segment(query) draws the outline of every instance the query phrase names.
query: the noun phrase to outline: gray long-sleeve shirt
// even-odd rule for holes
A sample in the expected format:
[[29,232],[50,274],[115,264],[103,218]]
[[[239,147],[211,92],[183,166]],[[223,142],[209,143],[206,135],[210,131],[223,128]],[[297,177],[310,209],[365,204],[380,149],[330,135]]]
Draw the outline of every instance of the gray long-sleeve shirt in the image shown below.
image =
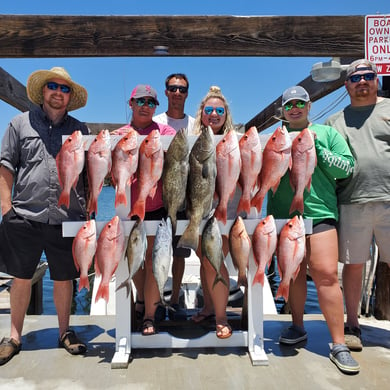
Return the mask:
[[72,134],[74,130],[79,130],[86,136],[89,132],[85,125],[69,115],[65,116],[60,124],[53,125],[40,106],[29,111],[21,114],[12,119],[3,138],[1,148],[0,164],[10,170],[14,176],[14,183],[12,199],[12,205],[18,215],[34,221],[52,224],[60,224],[66,220],[84,220],[86,216],[85,202],[86,180],[85,173],[81,174],[75,190],[71,189],[70,204],[69,210],[65,206],[57,207],[59,196],[61,192],[55,158],[62,145],[62,136]]

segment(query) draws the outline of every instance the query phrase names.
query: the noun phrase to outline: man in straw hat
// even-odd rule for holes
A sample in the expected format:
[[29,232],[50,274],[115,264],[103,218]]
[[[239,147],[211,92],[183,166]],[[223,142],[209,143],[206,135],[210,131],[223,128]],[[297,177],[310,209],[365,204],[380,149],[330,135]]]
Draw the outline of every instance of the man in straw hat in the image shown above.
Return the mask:
[[87,91],[73,80],[64,68],[55,67],[50,70],[39,70],[31,74],[27,82],[27,96],[35,105],[30,111],[21,114],[12,119],[2,140],[0,162],[0,193],[2,218],[0,236],[1,257],[0,264],[6,272],[14,277],[10,293],[11,317],[11,326],[10,337],[4,337],[0,343],[0,365],[7,363],[11,358],[21,350],[22,332],[25,314],[29,305],[31,293],[31,281],[44,249],[49,266],[51,278],[54,282],[53,294],[59,322],[59,339],[58,344],[72,354],[81,354],[86,352],[86,346],[69,327],[73,287],[72,280],[78,277],[72,254],[72,238],[62,238],[62,222],[69,220],[86,220],[86,183],[84,175],[80,175],[76,188],[71,191],[69,208],[57,205],[61,191],[56,168],[56,157],[62,145],[62,136],[71,134],[78,129],[85,135],[89,133],[86,125],[71,117],[67,112],[85,106],[87,99]]

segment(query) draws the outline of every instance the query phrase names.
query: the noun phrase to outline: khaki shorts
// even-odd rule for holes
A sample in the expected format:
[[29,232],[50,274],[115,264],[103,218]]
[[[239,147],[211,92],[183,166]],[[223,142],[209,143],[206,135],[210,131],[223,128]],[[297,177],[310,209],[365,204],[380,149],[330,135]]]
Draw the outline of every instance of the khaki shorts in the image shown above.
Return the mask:
[[379,251],[380,261],[390,264],[390,202],[370,202],[368,203],[360,204],[340,205],[339,230],[338,228],[339,238],[339,261],[346,264],[359,264],[364,263],[370,259],[370,248],[373,236],[375,236],[375,240]]

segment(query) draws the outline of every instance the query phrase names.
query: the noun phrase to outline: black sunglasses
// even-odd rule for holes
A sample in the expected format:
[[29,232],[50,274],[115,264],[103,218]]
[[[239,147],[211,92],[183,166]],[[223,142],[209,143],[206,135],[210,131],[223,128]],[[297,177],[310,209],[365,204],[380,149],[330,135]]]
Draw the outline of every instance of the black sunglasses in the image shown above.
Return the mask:
[[366,81],[373,81],[375,78],[376,74],[374,73],[367,73],[363,74],[359,74],[351,75],[349,78],[349,79],[352,83],[356,83],[360,82],[362,78]]
[[168,91],[171,92],[177,92],[175,91],[179,90],[179,92],[183,94],[188,92],[188,87],[181,86],[175,85],[168,85],[167,88]]
[[61,91],[62,92],[66,94],[70,93],[71,91],[71,87],[67,86],[69,85],[59,84],[55,82],[47,82],[46,87],[51,90],[56,91],[58,88],[59,87]]

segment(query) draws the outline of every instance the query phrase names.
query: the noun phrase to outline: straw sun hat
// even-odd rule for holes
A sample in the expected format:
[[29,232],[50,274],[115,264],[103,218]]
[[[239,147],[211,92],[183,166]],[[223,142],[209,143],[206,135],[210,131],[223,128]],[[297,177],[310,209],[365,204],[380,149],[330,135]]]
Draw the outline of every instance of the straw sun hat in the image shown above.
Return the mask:
[[49,81],[53,79],[61,79],[71,86],[71,94],[69,103],[67,109],[69,111],[75,110],[86,105],[87,99],[87,92],[85,88],[73,81],[67,71],[61,67],[54,67],[49,70],[39,70],[32,73],[27,80],[27,94],[29,99],[34,103],[38,105],[43,104],[43,86]]

